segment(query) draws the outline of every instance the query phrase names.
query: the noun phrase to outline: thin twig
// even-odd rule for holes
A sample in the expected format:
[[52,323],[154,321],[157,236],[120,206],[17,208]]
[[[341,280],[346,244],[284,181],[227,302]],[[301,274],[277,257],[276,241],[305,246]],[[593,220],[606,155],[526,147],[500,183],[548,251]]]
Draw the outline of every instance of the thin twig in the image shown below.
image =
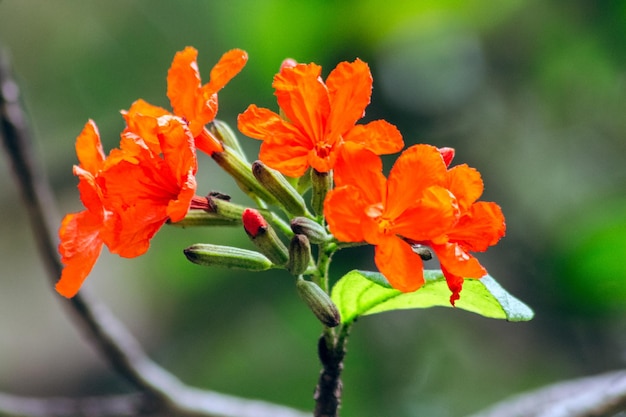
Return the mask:
[[626,409],[626,371],[616,371],[594,376],[581,378],[557,383],[507,399],[469,417],[608,417]]
[[[100,303],[83,289],[80,294],[63,303],[72,317],[83,330],[87,338],[116,371],[142,393],[160,404],[160,411],[169,411],[169,415],[225,417],[302,417],[309,415],[290,408],[196,389],[185,386],[178,379],[149,359],[135,338],[104,304]],[[0,49],[0,136],[8,155],[27,210],[39,251],[44,261],[50,282],[54,284],[61,274],[62,268],[57,250],[55,206],[50,187],[34,157],[31,136],[19,100],[19,88],[13,77],[7,53]],[[121,401],[120,397],[115,397],[116,402]]]

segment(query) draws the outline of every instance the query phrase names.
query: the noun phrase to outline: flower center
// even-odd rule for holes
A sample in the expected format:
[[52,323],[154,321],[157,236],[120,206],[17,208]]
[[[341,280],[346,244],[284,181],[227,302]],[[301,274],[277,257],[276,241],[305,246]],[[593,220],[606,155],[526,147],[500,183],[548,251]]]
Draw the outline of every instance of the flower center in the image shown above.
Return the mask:
[[382,203],[377,203],[371,205],[367,207],[365,211],[367,216],[371,218],[377,224],[379,233],[387,234],[393,225],[393,220],[385,218],[382,215],[384,207],[383,207]]

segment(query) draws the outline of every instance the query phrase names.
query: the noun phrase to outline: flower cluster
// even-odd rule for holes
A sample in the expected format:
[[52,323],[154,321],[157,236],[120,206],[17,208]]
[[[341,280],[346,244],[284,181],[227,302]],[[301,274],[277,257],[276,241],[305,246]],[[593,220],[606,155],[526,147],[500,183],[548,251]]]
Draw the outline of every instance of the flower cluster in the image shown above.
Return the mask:
[[[248,56],[241,50],[228,51],[211,71],[209,83],[202,85],[196,61],[198,51],[189,47],[176,54],[167,78],[172,112],[138,100],[123,115],[127,123],[119,147],[105,157],[95,123],[89,121],[75,143],[80,164],[74,168],[85,210],[65,217],[60,230],[60,250],[65,268],[56,289],[66,297],[74,296],[94,264],[104,243],[111,252],[128,258],[145,253],[152,237],[166,221],[177,222],[189,217],[191,208],[202,208],[213,213],[233,209],[237,216],[243,215],[247,233],[261,250],[273,247],[271,256],[240,264],[262,269],[276,264],[299,276],[311,272],[308,241],[318,244],[349,242],[374,244],[376,265],[392,286],[404,292],[415,291],[423,285],[423,261],[432,251],[436,254],[451,292],[451,303],[459,298],[464,278],[482,278],[487,272],[469,252],[480,252],[495,244],[506,232],[503,214],[495,203],[478,201],[484,187],[479,173],[466,165],[450,166],[455,151],[428,145],[412,145],[403,151],[386,178],[379,155],[401,152],[405,144],[397,127],[383,120],[360,124],[371,98],[373,80],[368,65],[360,60],[340,63],[323,81],[320,66],[285,60],[273,83],[280,113],[251,104],[238,118],[238,128],[243,134],[262,141],[258,161],[249,166],[223,139],[211,130],[217,111],[217,94],[244,66]],[[196,148],[213,157],[264,210],[267,203],[281,206],[293,220],[289,249],[278,242],[260,213],[235,208],[223,199],[196,197]],[[205,245],[184,252],[205,263],[229,255],[229,265],[250,251],[226,251]],[[291,179],[311,176],[314,197],[322,202],[312,215],[301,198],[306,186],[295,188]],[[296,230],[315,230],[308,238]],[[320,186],[314,179],[333,179]]]

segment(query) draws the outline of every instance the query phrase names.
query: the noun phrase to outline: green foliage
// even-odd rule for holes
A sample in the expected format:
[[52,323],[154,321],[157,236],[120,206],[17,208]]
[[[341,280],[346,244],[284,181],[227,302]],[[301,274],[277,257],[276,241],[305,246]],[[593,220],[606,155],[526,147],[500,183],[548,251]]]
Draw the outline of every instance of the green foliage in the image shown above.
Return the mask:
[[[410,293],[404,293],[391,287],[384,277],[379,273],[353,270],[340,279],[333,288],[332,299],[340,311],[342,323],[350,323],[360,316],[395,310],[406,309],[426,308],[438,306],[452,307],[449,300],[450,294],[445,278],[440,270],[424,270],[425,285],[418,290]],[[456,303],[457,308],[469,311],[490,318],[512,321],[527,321],[532,319],[534,313],[530,308],[507,292],[490,276],[486,276],[481,279],[466,279],[461,294],[461,298]]]

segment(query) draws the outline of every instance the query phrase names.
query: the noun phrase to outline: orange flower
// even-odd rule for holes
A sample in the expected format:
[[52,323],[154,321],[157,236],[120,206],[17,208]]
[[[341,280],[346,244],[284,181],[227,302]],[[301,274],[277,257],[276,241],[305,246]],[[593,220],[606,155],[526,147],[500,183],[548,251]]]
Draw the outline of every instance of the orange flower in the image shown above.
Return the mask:
[[[127,157],[108,169],[103,176],[103,183],[106,188],[106,203],[117,216],[116,225],[112,239],[107,244],[112,252],[124,257],[136,257],[146,252],[149,246],[149,241],[163,224],[169,219],[174,222],[182,220],[187,212],[196,189],[195,174],[197,170],[197,164],[193,137],[186,125],[180,118],[167,115],[157,119],[156,136],[160,152],[156,153],[154,143],[152,148],[140,137],[131,132],[124,132],[121,147]],[[154,119],[142,116],[143,123],[152,123]]]
[[[187,47],[182,51],[176,52],[167,76],[167,94],[175,115],[184,119],[188,124],[198,149],[210,155],[215,152],[222,152],[223,148],[221,143],[205,129],[205,125],[215,119],[218,109],[218,93],[243,67],[247,61],[247,55],[245,51],[238,49],[231,50],[224,54],[210,72],[210,81],[203,86],[197,64],[197,57],[198,51],[192,47]],[[147,137],[154,137],[154,131],[155,127],[149,124],[141,127],[134,124],[133,119],[136,114],[157,118],[164,115],[173,114],[167,110],[140,99],[133,103],[128,111],[122,111],[129,129],[138,134],[148,142]],[[138,129],[145,129],[149,132],[138,132]]]
[[403,146],[402,136],[396,127],[385,121],[380,120],[363,125],[355,125],[363,116],[371,97],[372,79],[368,65],[358,59],[351,63],[342,62],[330,73],[325,83],[320,77],[321,67],[315,64],[283,65],[273,82],[278,103],[285,117],[266,109],[251,105],[238,118],[238,129],[246,135],[263,141],[260,152],[260,159],[269,166],[291,177],[300,177],[310,166],[320,172],[326,172],[332,169],[343,144],[347,142],[357,143],[376,154],[397,153]]
[[464,278],[481,278],[488,273],[470,252],[480,252],[497,243],[505,231],[504,217],[499,206],[491,202],[477,202],[483,191],[483,183],[478,171],[463,164],[447,170],[455,151],[449,148],[438,149],[427,145],[416,145],[403,152],[390,172],[389,179],[383,178],[381,159],[366,151],[342,153],[335,170],[336,188],[329,193],[325,202],[324,211],[331,231],[338,240],[349,242],[365,241],[376,246],[374,262],[393,287],[406,292],[416,290],[423,285],[422,260],[411,248],[416,244],[430,246],[436,254],[451,292],[450,302],[454,305],[462,288]]
[[233,49],[224,54],[215,66],[211,69],[209,82],[202,85],[197,63],[197,57],[198,51],[192,47],[186,47],[183,51],[177,52],[169,69],[167,79],[167,94],[175,115],[183,118],[189,123],[189,127],[195,139],[197,148],[210,155],[214,152],[219,152],[223,150],[221,143],[206,131],[204,126],[215,119],[218,109],[218,99],[217,92],[223,88],[233,77],[239,73],[247,61],[247,53],[239,49]]
[[402,153],[391,170],[387,180],[382,173],[382,163],[379,157],[366,150],[352,150],[342,153],[335,168],[336,188],[327,195],[324,206],[324,211],[330,230],[338,240],[348,242],[366,242],[375,245],[375,262],[378,268],[394,288],[407,292],[416,290],[424,284],[422,259],[413,250],[407,239],[415,241],[426,241],[436,238],[452,228],[457,221],[458,209],[454,196],[446,189],[447,171],[443,158],[437,148],[427,145],[414,145]]
[[[185,217],[196,188],[195,175],[197,168],[194,139],[185,122],[175,116],[167,115],[156,118],[135,113],[127,130],[123,133],[120,148],[114,150],[105,159],[97,129],[93,121],[89,121],[77,139],[76,148],[80,166],[74,166],[74,172],[80,179],[79,188],[85,211],[65,216],[60,231],[61,242],[59,248],[64,266],[61,278],[56,286],[58,292],[67,297],[74,296],[95,264],[104,243],[113,252],[125,257],[139,256],[147,251],[150,239],[167,220],[178,221]],[[133,129],[146,135],[146,140],[136,134]]]

